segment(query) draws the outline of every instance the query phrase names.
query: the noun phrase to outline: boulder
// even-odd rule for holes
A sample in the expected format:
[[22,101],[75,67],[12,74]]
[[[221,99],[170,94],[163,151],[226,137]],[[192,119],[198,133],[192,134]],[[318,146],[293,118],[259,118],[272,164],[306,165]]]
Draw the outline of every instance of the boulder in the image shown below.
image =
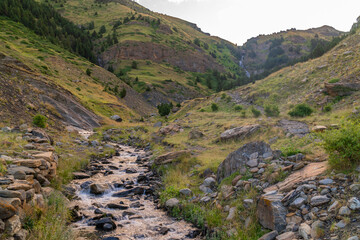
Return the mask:
[[32,185],[28,182],[24,180],[17,180],[13,183],[11,184],[6,188],[9,190],[24,190],[26,191],[32,188]]
[[14,235],[14,240],[26,240],[29,233],[27,230],[23,229],[22,229],[15,234]]
[[20,171],[25,172],[26,175],[35,175],[35,173],[34,169],[27,167],[21,166],[17,166],[13,165],[8,168],[8,174],[13,175],[17,172]]
[[90,185],[90,193],[97,195],[102,194],[110,187],[106,184],[102,184],[94,183]]
[[240,127],[233,128],[225,131],[220,135],[220,141],[235,140],[241,140],[246,138],[250,136],[260,129],[260,125],[256,124],[254,125],[248,125]]
[[281,201],[283,199],[283,195],[279,194],[270,194],[266,195],[266,194],[260,197],[257,208],[257,216],[261,225],[266,228],[280,232],[281,232],[285,229],[287,224],[286,222],[286,218],[287,210],[283,205]]
[[194,139],[198,139],[203,137],[204,135],[202,132],[196,129],[194,129],[190,131],[188,136],[190,140],[191,138],[191,140]]
[[306,223],[302,223],[301,225],[300,223],[299,229],[298,231],[300,236],[305,240],[309,240],[311,237],[311,227]]
[[14,216],[17,211],[15,207],[3,199],[0,199],[0,219],[5,220],[3,219],[7,219],[13,216]]
[[224,178],[228,177],[234,173],[240,171],[246,167],[248,162],[254,159],[251,155],[256,153],[258,157],[257,156],[258,161],[272,156],[272,151],[269,145],[262,141],[260,142],[252,142],[244,145],[240,148],[233,152],[229,154],[223,162],[219,166],[217,170],[217,178],[218,182],[222,181]]
[[306,123],[298,121],[292,121],[284,119],[283,119],[279,121],[279,126],[284,129],[285,132],[299,137],[303,137],[310,132],[308,125]]
[[114,115],[110,117],[111,119],[117,122],[122,122],[122,118],[121,117],[117,115]]
[[106,218],[103,218],[95,222],[96,229],[99,230],[107,231],[111,231],[115,229],[116,229],[116,225],[114,221],[109,217],[104,217]]
[[190,189],[186,188],[182,189],[178,192],[182,195],[185,196],[191,196],[192,192]]
[[3,198],[16,198],[23,199],[23,197],[21,193],[22,192],[16,191],[4,190],[0,190],[0,197]]
[[171,124],[169,125],[164,127],[159,130],[159,133],[162,135],[167,135],[171,134],[176,133],[182,130],[181,126],[177,124]]
[[55,152],[40,152],[42,153],[34,154],[33,156],[34,158],[39,159],[43,159],[49,162],[57,162],[57,156],[53,153]]
[[165,204],[166,208],[173,208],[179,206],[179,202],[180,203],[178,199],[174,198],[170,198],[172,199],[167,200]]
[[23,159],[21,160],[17,160],[13,162],[13,164],[26,167],[33,168],[37,168],[41,166],[42,164],[41,160],[37,159]]
[[360,201],[355,197],[353,197],[349,199],[348,203],[348,207],[352,210],[356,210],[360,209]]
[[5,231],[11,236],[15,234],[21,230],[21,222],[19,216],[15,215],[5,221]]
[[154,160],[155,164],[160,165],[161,165],[173,162],[174,161],[181,157],[190,155],[190,151],[184,150],[180,150],[182,151],[178,151],[170,152],[159,156]]
[[358,82],[347,82],[339,81],[341,82],[333,83],[325,83],[325,90],[329,95],[333,97],[340,96],[347,96],[352,94],[353,92],[358,91],[360,90],[360,83]]

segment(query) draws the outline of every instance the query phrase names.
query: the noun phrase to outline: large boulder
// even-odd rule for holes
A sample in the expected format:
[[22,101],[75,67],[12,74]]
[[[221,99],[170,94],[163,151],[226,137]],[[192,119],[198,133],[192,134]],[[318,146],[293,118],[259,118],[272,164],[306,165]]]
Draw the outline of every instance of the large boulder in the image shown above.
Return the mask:
[[204,135],[202,132],[196,129],[192,129],[189,133],[188,137],[189,137],[190,140],[194,139],[198,139],[203,137]]
[[220,141],[235,140],[240,140],[245,139],[245,138],[250,136],[258,130],[260,129],[260,125],[256,124],[254,125],[250,125],[239,127],[234,128],[224,131],[220,136]]
[[240,148],[233,152],[229,154],[223,162],[219,166],[217,172],[217,179],[219,182],[223,179],[231,175],[236,172],[248,167],[247,162],[252,161],[248,164],[252,164],[254,161],[259,162],[262,160],[267,158],[271,158],[273,155],[272,151],[269,145],[262,141],[260,142],[252,142],[244,145]]
[[114,115],[110,117],[111,119],[117,122],[122,122],[122,118],[121,117],[117,115]]
[[3,220],[11,217],[14,216],[17,211],[15,207],[10,203],[8,202],[3,199],[1,200],[0,201],[0,219],[2,219]]
[[360,90],[360,83],[358,82],[345,82],[339,81],[341,82],[333,83],[325,83],[325,90],[329,95],[333,97],[340,96],[347,96],[352,94],[353,92],[358,91]]
[[261,225],[266,228],[273,230],[276,230],[277,232],[281,232],[285,229],[287,224],[286,222],[286,218],[287,210],[283,205],[281,201],[283,199],[283,195],[279,194],[271,194],[267,195],[265,194],[260,197],[257,208],[257,216]]
[[310,132],[308,125],[306,123],[298,121],[291,121],[289,120],[283,119],[279,121],[279,126],[284,129],[287,133],[300,137],[303,137]]
[[162,135],[167,135],[179,132],[180,131],[182,131],[182,129],[180,125],[176,124],[170,124],[170,125],[163,127],[159,130],[159,133]]
[[160,165],[161,165],[173,162],[175,160],[176,160],[181,157],[188,155],[190,155],[190,151],[184,150],[180,150],[182,151],[178,151],[170,152],[159,156],[154,160],[155,164]]

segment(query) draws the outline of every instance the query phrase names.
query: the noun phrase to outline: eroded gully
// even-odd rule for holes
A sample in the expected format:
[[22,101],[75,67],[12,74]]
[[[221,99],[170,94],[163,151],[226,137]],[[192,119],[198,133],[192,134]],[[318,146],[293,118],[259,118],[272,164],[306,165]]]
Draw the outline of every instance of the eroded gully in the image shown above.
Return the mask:
[[167,215],[165,211],[156,207],[154,201],[153,190],[159,181],[148,167],[149,153],[131,147],[116,145],[117,154],[111,158],[97,159],[92,159],[90,165],[83,175],[78,175],[71,185],[76,191],[76,197],[71,203],[74,216],[77,221],[72,224],[77,239],[105,239],[109,240],[124,239],[155,239],[159,240],[166,239],[200,239],[200,236],[196,236],[199,231],[190,224],[184,221],[179,221]]

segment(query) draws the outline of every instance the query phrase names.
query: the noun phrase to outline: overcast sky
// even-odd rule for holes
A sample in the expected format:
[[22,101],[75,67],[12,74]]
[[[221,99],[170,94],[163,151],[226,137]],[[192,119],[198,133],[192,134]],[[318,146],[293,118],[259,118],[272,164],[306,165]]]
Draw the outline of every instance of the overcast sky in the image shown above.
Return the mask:
[[360,0],[354,0],[268,0],[136,0],[142,5],[154,11],[181,18],[197,24],[202,30],[211,34],[231,41],[241,46],[248,39],[256,36],[260,34],[267,34],[292,28],[305,29],[327,25],[332,26],[339,30],[345,31],[349,31],[352,25],[360,14]]

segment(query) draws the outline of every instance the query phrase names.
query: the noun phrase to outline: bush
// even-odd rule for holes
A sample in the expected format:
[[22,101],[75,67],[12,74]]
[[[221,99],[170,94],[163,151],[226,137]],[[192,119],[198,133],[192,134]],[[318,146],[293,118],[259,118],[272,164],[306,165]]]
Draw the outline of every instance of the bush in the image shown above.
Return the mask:
[[158,110],[158,111],[161,117],[162,116],[166,116],[170,113],[172,104],[163,103],[157,106]]
[[275,117],[279,116],[280,112],[278,106],[274,105],[266,105],[264,111],[265,111],[265,115],[269,117]]
[[256,118],[260,116],[261,114],[261,112],[255,108],[253,107],[252,106],[251,111],[253,114],[255,118],[256,116]]
[[119,95],[120,95],[120,98],[124,98],[126,95],[126,90],[127,89],[123,88],[122,89]]
[[295,106],[293,110],[291,110],[288,114],[293,117],[303,117],[311,115],[313,113],[313,109],[309,106],[308,105],[303,103],[304,104],[299,104]]
[[86,70],[86,74],[89,76],[90,76],[92,72],[89,68]]
[[328,82],[331,83],[336,83],[340,81],[340,79],[339,78],[336,78],[332,79]]
[[325,131],[321,136],[323,140],[322,144],[325,150],[329,155],[329,165],[333,168],[339,170],[351,170],[355,168],[360,162],[360,125],[357,123],[348,122],[341,126],[341,128],[329,131]]
[[243,107],[240,105],[236,105],[234,108],[235,111],[239,111],[243,110]]
[[323,108],[323,112],[330,112],[332,109],[331,105],[327,105]]
[[219,109],[217,104],[216,103],[212,103],[211,108],[213,112],[218,111],[218,109]]
[[43,128],[45,128],[46,127],[47,117],[44,116],[40,114],[37,114],[37,115],[33,117],[33,124],[38,127]]
[[133,61],[131,67],[133,69],[137,69],[138,67],[138,63],[135,61]]

